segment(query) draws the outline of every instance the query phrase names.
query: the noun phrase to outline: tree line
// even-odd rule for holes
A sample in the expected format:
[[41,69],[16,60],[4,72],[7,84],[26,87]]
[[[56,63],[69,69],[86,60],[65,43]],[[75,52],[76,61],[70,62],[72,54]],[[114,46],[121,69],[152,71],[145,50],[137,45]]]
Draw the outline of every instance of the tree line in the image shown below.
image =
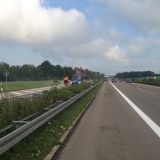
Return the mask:
[[127,72],[117,73],[116,76],[118,78],[132,78],[147,77],[152,77],[157,75],[153,72],[151,71],[130,71],[132,72]]
[[[71,67],[56,65],[51,64],[48,60],[47,60],[38,65],[39,66],[35,66],[31,64],[25,64],[21,66],[19,65],[15,66],[15,65],[10,66],[8,63],[4,62],[0,62],[0,81],[4,81],[6,80],[5,71],[7,70],[9,73],[8,77],[7,75],[7,80],[10,81],[33,81],[48,80],[52,80],[63,79],[67,74],[70,80],[73,74],[75,74],[75,70]],[[101,74],[101,73],[88,70],[87,75],[85,75],[84,79],[94,79],[98,77],[99,78],[104,76],[104,74]]]

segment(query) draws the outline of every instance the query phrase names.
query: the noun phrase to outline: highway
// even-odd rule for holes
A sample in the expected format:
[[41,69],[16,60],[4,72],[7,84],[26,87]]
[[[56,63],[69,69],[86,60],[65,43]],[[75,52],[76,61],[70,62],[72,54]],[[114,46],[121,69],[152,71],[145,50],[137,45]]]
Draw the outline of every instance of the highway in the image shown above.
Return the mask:
[[85,113],[78,123],[74,128],[65,141],[61,146],[57,152],[52,158],[52,160],[160,160],[160,92],[160,88],[151,86],[141,85],[133,83],[117,82],[112,83],[110,82],[104,82],[104,84],[86,110]]

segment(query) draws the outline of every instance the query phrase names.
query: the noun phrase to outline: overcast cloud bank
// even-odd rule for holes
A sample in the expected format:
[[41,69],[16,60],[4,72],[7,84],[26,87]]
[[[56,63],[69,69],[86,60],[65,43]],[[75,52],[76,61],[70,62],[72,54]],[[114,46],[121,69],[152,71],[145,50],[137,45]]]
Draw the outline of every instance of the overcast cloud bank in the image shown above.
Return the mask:
[[[69,66],[83,66],[87,68],[107,74],[114,74],[121,71],[140,70],[151,70],[159,73],[160,71],[156,66],[160,66],[160,62],[156,59],[160,58],[159,52],[160,50],[160,22],[159,18],[160,12],[160,1],[156,0],[155,1],[149,0],[123,0],[119,1],[115,0],[90,0],[88,6],[86,5],[85,10],[81,10],[78,8],[72,8],[68,10],[63,9],[63,7],[45,6],[46,0],[0,0],[0,43],[9,43],[23,45],[29,48],[33,51],[33,54],[40,54],[47,59],[52,59],[57,63]],[[87,19],[86,13],[90,14],[91,19]],[[98,8],[98,4],[103,4],[103,8]],[[93,8],[89,8],[90,4],[95,4]],[[115,70],[107,68],[110,67],[114,67],[115,64]]]

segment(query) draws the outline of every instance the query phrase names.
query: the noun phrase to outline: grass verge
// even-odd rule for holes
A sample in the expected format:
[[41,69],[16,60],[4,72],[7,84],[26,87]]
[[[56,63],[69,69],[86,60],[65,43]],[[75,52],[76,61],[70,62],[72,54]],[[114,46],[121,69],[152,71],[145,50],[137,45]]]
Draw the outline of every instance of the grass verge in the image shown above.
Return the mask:
[[102,83],[82,97],[77,101],[60,113],[55,117],[42,126],[37,130],[21,141],[9,150],[0,156],[0,160],[17,160],[21,159],[28,160],[44,160],[44,159],[54,146],[61,144],[60,140],[61,136],[65,133],[72,124],[74,121],[92,98],[98,91],[101,87]]
[[2,86],[3,86],[3,90],[6,91],[12,91],[26,89],[36,88],[41,87],[52,86],[53,84],[58,82],[57,80],[56,82],[52,80],[53,81],[19,81],[7,82],[7,84],[6,86],[6,82],[1,82]]

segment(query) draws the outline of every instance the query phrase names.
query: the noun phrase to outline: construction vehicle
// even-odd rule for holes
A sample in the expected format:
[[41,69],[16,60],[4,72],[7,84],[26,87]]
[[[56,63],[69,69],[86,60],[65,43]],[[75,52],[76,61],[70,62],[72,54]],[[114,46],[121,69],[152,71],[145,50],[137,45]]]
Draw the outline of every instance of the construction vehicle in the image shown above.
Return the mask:
[[83,76],[81,75],[73,75],[71,81],[72,84],[79,84],[83,82]]
[[85,71],[81,68],[75,67],[74,69],[76,73],[75,75],[72,75],[71,81],[72,85],[77,84],[79,84],[83,82],[84,80],[84,76],[83,78],[84,72]]

